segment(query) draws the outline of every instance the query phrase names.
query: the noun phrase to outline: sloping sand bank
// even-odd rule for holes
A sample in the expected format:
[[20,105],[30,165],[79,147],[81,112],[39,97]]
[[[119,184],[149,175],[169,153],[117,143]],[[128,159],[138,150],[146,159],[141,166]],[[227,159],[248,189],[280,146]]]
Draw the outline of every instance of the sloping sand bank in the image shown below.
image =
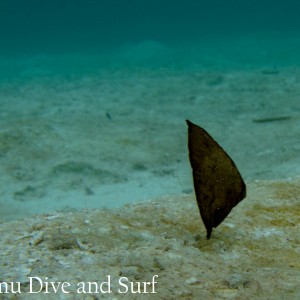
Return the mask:
[[[299,299],[300,291],[299,231],[300,207],[300,180],[298,179],[283,181],[260,181],[248,183],[248,197],[233,210],[228,218],[214,231],[210,240],[206,240],[204,227],[201,222],[195,200],[193,195],[176,196],[167,196],[156,201],[130,205],[118,209],[104,210],[84,210],[73,213],[59,213],[52,215],[42,215],[1,225],[1,282],[20,282],[20,294],[15,298],[12,293],[3,294],[5,287],[2,283],[2,292],[1,299],[40,299],[42,293],[46,291],[46,285],[38,294],[28,294],[29,290],[37,291],[41,288],[38,279],[32,279],[32,286],[28,277],[37,277],[46,282],[66,282],[70,285],[65,289],[71,293],[57,295],[50,286],[47,294],[43,294],[43,299],[153,299]],[[87,282],[96,282],[100,284],[107,281],[110,275],[110,293],[90,293],[86,288],[85,295],[76,292],[79,282],[87,288]],[[118,293],[127,290],[117,282],[122,277],[126,277],[129,281],[141,283],[141,293]],[[143,289],[143,282],[151,282],[155,274],[156,283]],[[109,286],[104,284],[102,292],[106,291]],[[136,283],[133,288],[138,292]]]

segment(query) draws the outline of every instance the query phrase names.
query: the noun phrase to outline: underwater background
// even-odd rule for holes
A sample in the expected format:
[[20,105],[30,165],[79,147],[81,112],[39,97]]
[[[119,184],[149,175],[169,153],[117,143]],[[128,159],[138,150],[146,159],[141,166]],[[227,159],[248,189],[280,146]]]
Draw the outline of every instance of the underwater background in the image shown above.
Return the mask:
[[[147,291],[147,283],[156,278],[157,284],[150,284],[157,292],[154,299],[300,299],[299,252],[300,200],[300,1],[285,0],[22,0],[0,0],[0,271],[0,299],[32,299],[30,277],[35,278],[32,289],[40,291],[35,299],[119,299],[118,279],[125,276],[136,287],[145,282],[140,294]],[[213,232],[209,241],[197,206],[188,154],[186,119],[204,128],[223,148],[236,164],[247,186],[247,195]],[[78,284],[99,285],[111,275],[112,293],[105,295],[94,289],[83,295],[77,291]],[[140,296],[129,291],[122,299],[152,299],[152,294]],[[66,282],[70,284],[70,295],[60,290]],[[212,198],[220,193],[215,189],[224,186],[215,183]],[[50,290],[48,295],[39,296],[46,293],[47,282]],[[21,292],[16,294],[17,282]]]
[[207,129],[235,161],[245,180],[284,179],[299,176],[300,88],[300,3],[296,1],[246,1],[230,0],[226,1],[110,0],[53,0],[49,1],[27,0],[0,0],[0,119],[1,201],[4,207],[0,214],[1,221],[52,211],[70,211],[82,208],[112,207],[127,203],[152,199],[160,196],[193,192],[187,149],[187,131],[185,119],[189,119]]
[[[160,53],[161,57],[148,61],[148,67],[174,66],[178,68],[194,65],[199,56],[207,57],[206,67],[224,68],[226,66],[244,68],[259,65],[275,66],[296,64],[299,60],[299,38],[300,22],[299,18],[300,6],[297,0],[277,1],[252,1],[234,0],[224,1],[184,0],[171,1],[129,0],[125,1],[117,0],[63,0],[44,1],[32,0],[25,1],[17,0],[2,0],[0,4],[0,25],[1,45],[0,52],[4,66],[6,57],[10,63],[17,63],[16,59],[25,59],[43,56],[48,56],[48,62],[45,57],[41,65],[50,72],[62,72],[62,70],[79,73],[98,69],[102,63],[111,64],[116,63],[120,51],[146,41],[154,42],[139,50],[139,55],[149,58],[150,53],[162,51],[161,45],[174,49],[172,53]],[[57,62],[53,56],[77,54],[76,63],[67,59]],[[128,59],[127,63],[138,63]],[[2,72],[3,77],[10,75]]]

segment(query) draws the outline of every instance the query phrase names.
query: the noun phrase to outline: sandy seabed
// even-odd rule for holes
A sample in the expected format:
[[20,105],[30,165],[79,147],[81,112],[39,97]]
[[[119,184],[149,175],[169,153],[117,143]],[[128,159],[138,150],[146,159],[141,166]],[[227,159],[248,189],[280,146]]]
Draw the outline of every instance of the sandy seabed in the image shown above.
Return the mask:
[[184,119],[189,119],[207,130],[233,159],[246,180],[291,178],[300,174],[300,106],[299,102],[300,88],[300,70],[291,69],[256,69],[251,71],[219,72],[198,70],[180,71],[136,69],[119,69],[100,72],[96,75],[76,78],[45,77],[24,81],[12,81],[0,84],[0,119],[1,207],[0,217],[2,221],[12,220],[33,214],[55,211],[70,211],[82,208],[117,207],[124,204],[147,200],[168,194],[178,195],[184,192],[191,192],[193,188],[187,150],[187,127]]
[[[165,197],[145,203],[127,205],[121,209],[99,210],[82,210],[77,212],[48,214],[2,224],[0,228],[1,236],[1,281],[20,283],[20,293],[15,297],[7,293],[3,299],[41,299],[41,294],[46,291],[50,292],[42,297],[46,299],[176,299],[298,299],[300,293],[299,234],[300,208],[299,201],[300,183],[299,179],[284,181],[260,181],[248,183],[248,197],[237,206],[220,226],[214,230],[210,241],[205,238],[205,230],[200,219],[194,196],[190,195]],[[99,285],[108,279],[107,275],[111,278],[110,293],[104,294],[99,290],[95,293],[77,294],[76,289],[79,283],[95,282]],[[39,277],[42,281],[65,282],[71,285],[66,289],[71,294],[55,293],[52,288],[46,290],[45,284],[39,294],[28,294],[29,290],[38,291],[42,288],[36,278],[31,285],[29,277]],[[139,291],[137,285],[144,282],[150,282],[157,274],[155,287],[141,288],[138,294],[130,293],[120,294],[118,281],[122,276],[134,283],[134,291]]]
[[[0,294],[0,298],[24,299],[41,296],[27,293],[30,287],[28,277],[48,277],[50,281],[70,282],[72,289],[71,295],[42,294],[47,299],[84,299],[74,289],[79,281],[102,282],[109,274],[112,279],[112,292],[108,294],[86,294],[85,299],[112,298],[142,299],[147,298],[174,299],[298,299],[300,294],[299,236],[300,112],[299,102],[300,88],[300,71],[296,68],[283,69],[263,69],[229,72],[195,70],[176,72],[164,70],[131,70],[99,71],[98,75],[67,79],[55,77],[1,83],[0,93],[1,109],[0,118],[1,204],[1,282],[20,282],[22,293],[18,295]],[[211,240],[207,241],[194,196],[187,153],[187,131],[185,119],[189,119],[203,127],[218,141],[234,160],[248,185],[248,195],[213,233]],[[148,282],[157,274],[156,294],[118,294],[116,280],[123,276],[134,282]]]

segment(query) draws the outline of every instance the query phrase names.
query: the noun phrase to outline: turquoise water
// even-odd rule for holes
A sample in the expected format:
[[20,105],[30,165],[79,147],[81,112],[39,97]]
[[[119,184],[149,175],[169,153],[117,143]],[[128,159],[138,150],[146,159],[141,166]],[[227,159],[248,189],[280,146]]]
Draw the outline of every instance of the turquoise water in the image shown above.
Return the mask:
[[[29,0],[1,0],[0,5],[0,30],[1,42],[0,53],[1,77],[13,77],[21,74],[32,75],[74,73],[92,72],[104,67],[136,66],[176,68],[186,68],[249,68],[257,66],[286,66],[297,64],[300,58],[300,44],[299,40],[300,26],[300,5],[298,1],[243,1],[233,0],[223,1],[179,0],[175,1],[167,0],[53,0],[49,1]],[[133,48],[132,53],[124,57],[124,53]],[[134,47],[143,44],[138,49]],[[28,71],[31,65],[33,70]]]
[[269,0],[257,1],[229,0],[225,1],[181,0],[65,0],[51,0],[42,1],[36,0],[18,1],[2,0],[0,4],[0,18],[1,52],[25,54],[58,53],[66,51],[94,50],[98,51],[104,48],[117,46],[126,43],[137,43],[145,39],[156,40],[162,43],[173,43],[177,44],[189,41],[201,42],[204,37],[242,35],[268,33],[276,33],[285,34],[289,32],[300,33],[300,21],[299,17],[300,5],[298,1],[273,1]]

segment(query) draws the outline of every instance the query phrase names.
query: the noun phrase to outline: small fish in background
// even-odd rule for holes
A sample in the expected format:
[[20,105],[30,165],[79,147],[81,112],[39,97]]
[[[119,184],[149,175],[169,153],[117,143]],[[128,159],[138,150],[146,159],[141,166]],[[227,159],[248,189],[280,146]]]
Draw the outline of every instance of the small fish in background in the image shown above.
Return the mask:
[[216,228],[228,215],[232,209],[246,196],[246,186],[234,162],[216,141],[202,128],[194,124],[187,119],[188,129],[188,141],[189,157],[193,173],[193,180],[197,201],[201,216],[207,231],[207,239],[211,237],[212,228]]
[[107,119],[111,121],[112,119],[112,118],[109,112],[106,112],[106,115]]
[[257,123],[266,123],[282,121],[290,120],[293,117],[289,116],[279,116],[275,117],[269,117],[253,119],[252,122]]

